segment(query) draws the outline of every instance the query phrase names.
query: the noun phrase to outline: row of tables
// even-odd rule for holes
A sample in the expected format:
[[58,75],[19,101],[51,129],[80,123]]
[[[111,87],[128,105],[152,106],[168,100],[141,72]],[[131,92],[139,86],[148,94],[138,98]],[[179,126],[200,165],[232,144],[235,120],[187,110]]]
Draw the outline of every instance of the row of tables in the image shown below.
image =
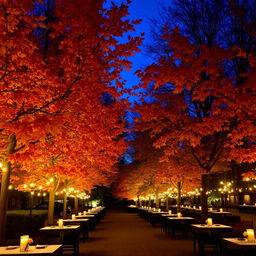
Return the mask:
[[29,250],[21,253],[18,245],[17,248],[10,246],[6,247],[0,247],[0,256],[21,255],[53,256],[58,255],[62,255],[62,252],[70,252],[74,255],[79,255],[79,249],[80,233],[82,236],[83,241],[88,238],[89,231],[93,231],[96,225],[105,214],[106,208],[104,207],[96,207],[78,215],[71,219],[64,219],[62,227],[58,225],[54,226],[46,226],[40,229],[41,236],[43,244],[48,245],[44,247],[42,246],[29,246]]
[[[211,225],[196,223],[195,217],[181,216],[178,217],[177,213],[174,214],[166,211],[153,210],[145,207],[141,208],[136,208],[139,215],[149,221],[152,225],[156,225],[157,222],[162,223],[163,231],[173,238],[176,238],[176,233],[181,232],[189,237],[192,236],[193,242],[193,250],[195,253],[198,249],[199,255],[204,255],[205,248],[209,247],[213,248],[217,252],[222,253],[225,255],[229,255],[230,249],[239,250],[241,255],[247,255],[248,252],[256,253],[256,241],[248,241],[244,238],[234,238],[232,234],[232,227],[228,225],[218,224],[213,224]],[[209,215],[229,216],[233,213],[224,211],[220,212],[216,210],[209,209]],[[183,212],[188,213],[191,211],[201,211],[197,208],[182,207]]]

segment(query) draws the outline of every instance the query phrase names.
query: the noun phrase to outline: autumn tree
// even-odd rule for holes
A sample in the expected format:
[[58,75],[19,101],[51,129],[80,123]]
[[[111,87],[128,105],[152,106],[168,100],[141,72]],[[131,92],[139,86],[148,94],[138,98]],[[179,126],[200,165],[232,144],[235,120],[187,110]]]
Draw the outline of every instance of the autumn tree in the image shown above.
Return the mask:
[[[62,126],[68,123],[75,126],[74,131],[82,126],[84,135],[81,139],[86,140],[94,132],[94,138],[90,142],[90,147],[83,148],[89,155],[94,147],[100,154],[106,150],[112,150],[114,157],[119,156],[120,151],[113,147],[103,144],[113,140],[121,143],[118,137],[122,133],[124,125],[120,118],[123,108],[122,104],[118,104],[118,94],[115,88],[110,86],[116,80],[116,87],[122,87],[120,76],[121,69],[131,67],[127,57],[135,51],[142,39],[130,37],[126,43],[121,44],[114,38],[134,29],[135,22],[124,19],[128,12],[128,7],[124,3],[120,6],[113,5],[109,10],[102,9],[102,1],[83,1],[75,0],[64,3],[60,1],[55,1],[53,6],[49,6],[53,1],[40,2],[41,5],[47,5],[46,9],[51,11],[50,17],[47,12],[38,14],[33,12],[38,7],[29,1],[5,1],[1,7],[1,52],[1,73],[0,90],[2,94],[0,105],[2,114],[0,123],[1,129],[1,155],[4,166],[2,177],[0,203],[0,242],[3,243],[5,222],[7,190],[11,173],[12,166],[10,161],[31,160],[30,156],[31,148],[45,140],[50,135],[64,137]],[[105,95],[110,95],[112,103],[110,108],[100,99]],[[82,116],[79,124],[72,123],[74,116]],[[114,108],[116,112],[109,121],[103,117],[110,114]],[[102,122],[100,126],[88,125],[89,121],[93,123],[98,119]],[[107,134],[96,148],[97,141],[103,133]],[[81,125],[85,120],[87,127]],[[78,142],[83,145],[84,140]],[[108,153],[102,154],[106,157]],[[104,125],[109,125],[106,129]]]
[[[193,158],[198,167],[206,173],[212,172],[218,162],[239,158],[233,151],[247,149],[247,155],[240,156],[240,161],[242,157],[253,157],[249,150],[253,151],[255,138],[251,134],[250,129],[254,129],[255,123],[247,118],[252,109],[243,101],[237,101],[243,97],[248,102],[254,101],[253,84],[248,85],[241,77],[254,76],[253,63],[243,52],[252,53],[251,48],[246,48],[245,45],[239,44],[238,37],[232,37],[230,42],[225,41],[216,45],[218,37],[217,31],[210,44],[206,34],[199,33],[202,40],[198,41],[193,33],[189,35],[184,32],[184,26],[181,26],[181,32],[176,28],[162,38],[168,47],[168,54],[163,55],[154,63],[140,73],[145,88],[149,83],[153,83],[155,91],[151,93],[158,103],[153,106],[145,106],[141,113],[143,121],[152,132],[152,136],[161,134],[156,146],[164,149],[166,158],[175,154],[180,147],[187,147],[187,151]],[[240,35],[244,35],[247,40],[241,40],[248,45],[252,45],[254,40],[242,25],[241,21],[252,20],[247,9],[236,5],[226,8],[228,19],[232,20],[232,26],[225,29],[230,31],[229,35],[238,31]],[[207,214],[206,185],[206,176],[202,175],[202,205],[203,221]],[[240,73],[236,73],[234,67],[238,67],[241,62]],[[243,124],[250,128],[241,133]],[[234,14],[233,9],[242,11],[238,15]],[[203,31],[199,21],[197,31]],[[184,23],[186,29],[193,29],[189,25]],[[250,72],[245,74],[245,70],[250,66]],[[195,1],[195,3],[203,3],[208,1]],[[185,15],[180,17],[185,21]],[[238,16],[240,23],[236,22]],[[190,7],[194,10],[195,5]],[[193,17],[199,20],[200,17]]]

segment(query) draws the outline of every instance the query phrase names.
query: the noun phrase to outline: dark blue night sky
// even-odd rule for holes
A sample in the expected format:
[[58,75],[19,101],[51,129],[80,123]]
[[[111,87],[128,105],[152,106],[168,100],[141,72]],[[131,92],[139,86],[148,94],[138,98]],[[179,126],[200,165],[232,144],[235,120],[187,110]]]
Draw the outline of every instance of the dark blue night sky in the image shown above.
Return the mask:
[[[136,36],[141,33],[145,33],[145,39],[143,44],[145,45],[149,43],[151,39],[150,36],[150,27],[151,25],[149,19],[155,17],[159,15],[161,5],[169,5],[174,0],[133,0],[130,6],[129,10],[130,14],[128,17],[132,20],[142,19],[142,23],[136,26],[136,31],[131,33],[132,36]],[[129,58],[133,62],[133,67],[130,72],[124,70],[123,74],[123,78],[127,81],[126,88],[131,88],[139,83],[139,80],[134,73],[137,70],[142,68],[151,63],[152,59],[147,55],[144,47],[142,45],[140,53],[135,53],[135,56]],[[124,1],[121,0],[106,0],[106,6],[109,6],[110,2],[113,2],[118,5]],[[124,95],[124,97],[128,97],[130,102],[135,102],[138,98],[133,96],[132,97],[128,95]],[[122,41],[122,39],[119,40]]]

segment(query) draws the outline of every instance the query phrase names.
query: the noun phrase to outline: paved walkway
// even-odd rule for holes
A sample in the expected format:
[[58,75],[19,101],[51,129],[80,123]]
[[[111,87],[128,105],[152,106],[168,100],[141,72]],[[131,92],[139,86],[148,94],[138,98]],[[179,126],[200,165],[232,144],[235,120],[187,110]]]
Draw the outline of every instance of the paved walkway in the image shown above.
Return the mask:
[[109,211],[96,228],[94,232],[90,233],[90,238],[85,242],[80,244],[80,255],[89,256],[189,256],[196,255],[192,253],[192,241],[179,239],[174,240],[167,237],[162,231],[161,227],[153,227],[147,222],[136,215],[138,214],[113,211]]

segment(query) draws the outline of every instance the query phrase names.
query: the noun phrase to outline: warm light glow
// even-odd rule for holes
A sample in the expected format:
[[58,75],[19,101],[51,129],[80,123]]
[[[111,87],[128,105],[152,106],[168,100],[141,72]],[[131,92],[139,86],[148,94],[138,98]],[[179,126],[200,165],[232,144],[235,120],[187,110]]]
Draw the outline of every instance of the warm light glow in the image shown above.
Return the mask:
[[29,239],[29,235],[22,235],[24,236],[20,236],[20,251],[22,252],[26,251],[26,250],[28,247]]
[[178,219],[179,218],[183,217],[182,216],[182,215],[179,211],[177,214]]
[[31,191],[31,195],[34,195],[34,191]]
[[46,195],[46,193],[43,193],[44,198]]
[[255,236],[254,229],[246,229],[246,232],[248,241],[254,241],[255,240]]
[[76,218],[75,214],[72,214],[72,220],[75,220]]
[[220,210],[221,214],[223,211],[223,209],[221,207]]
[[42,188],[42,186],[39,186],[40,191]]
[[4,167],[3,166],[3,163],[0,162],[0,168]]
[[63,226],[63,219],[59,219],[58,222],[58,227],[62,228]]
[[34,187],[35,186],[33,182],[32,184],[31,182],[30,187]]
[[168,214],[171,215],[172,213],[171,209],[170,211],[169,209]]
[[212,218],[208,218],[206,221],[206,222],[208,226],[212,226],[213,222],[212,223]]
[[25,184],[22,186],[25,188],[27,188],[27,185]]
[[11,186],[10,184],[8,187],[9,190],[12,190],[13,188],[12,184]]

